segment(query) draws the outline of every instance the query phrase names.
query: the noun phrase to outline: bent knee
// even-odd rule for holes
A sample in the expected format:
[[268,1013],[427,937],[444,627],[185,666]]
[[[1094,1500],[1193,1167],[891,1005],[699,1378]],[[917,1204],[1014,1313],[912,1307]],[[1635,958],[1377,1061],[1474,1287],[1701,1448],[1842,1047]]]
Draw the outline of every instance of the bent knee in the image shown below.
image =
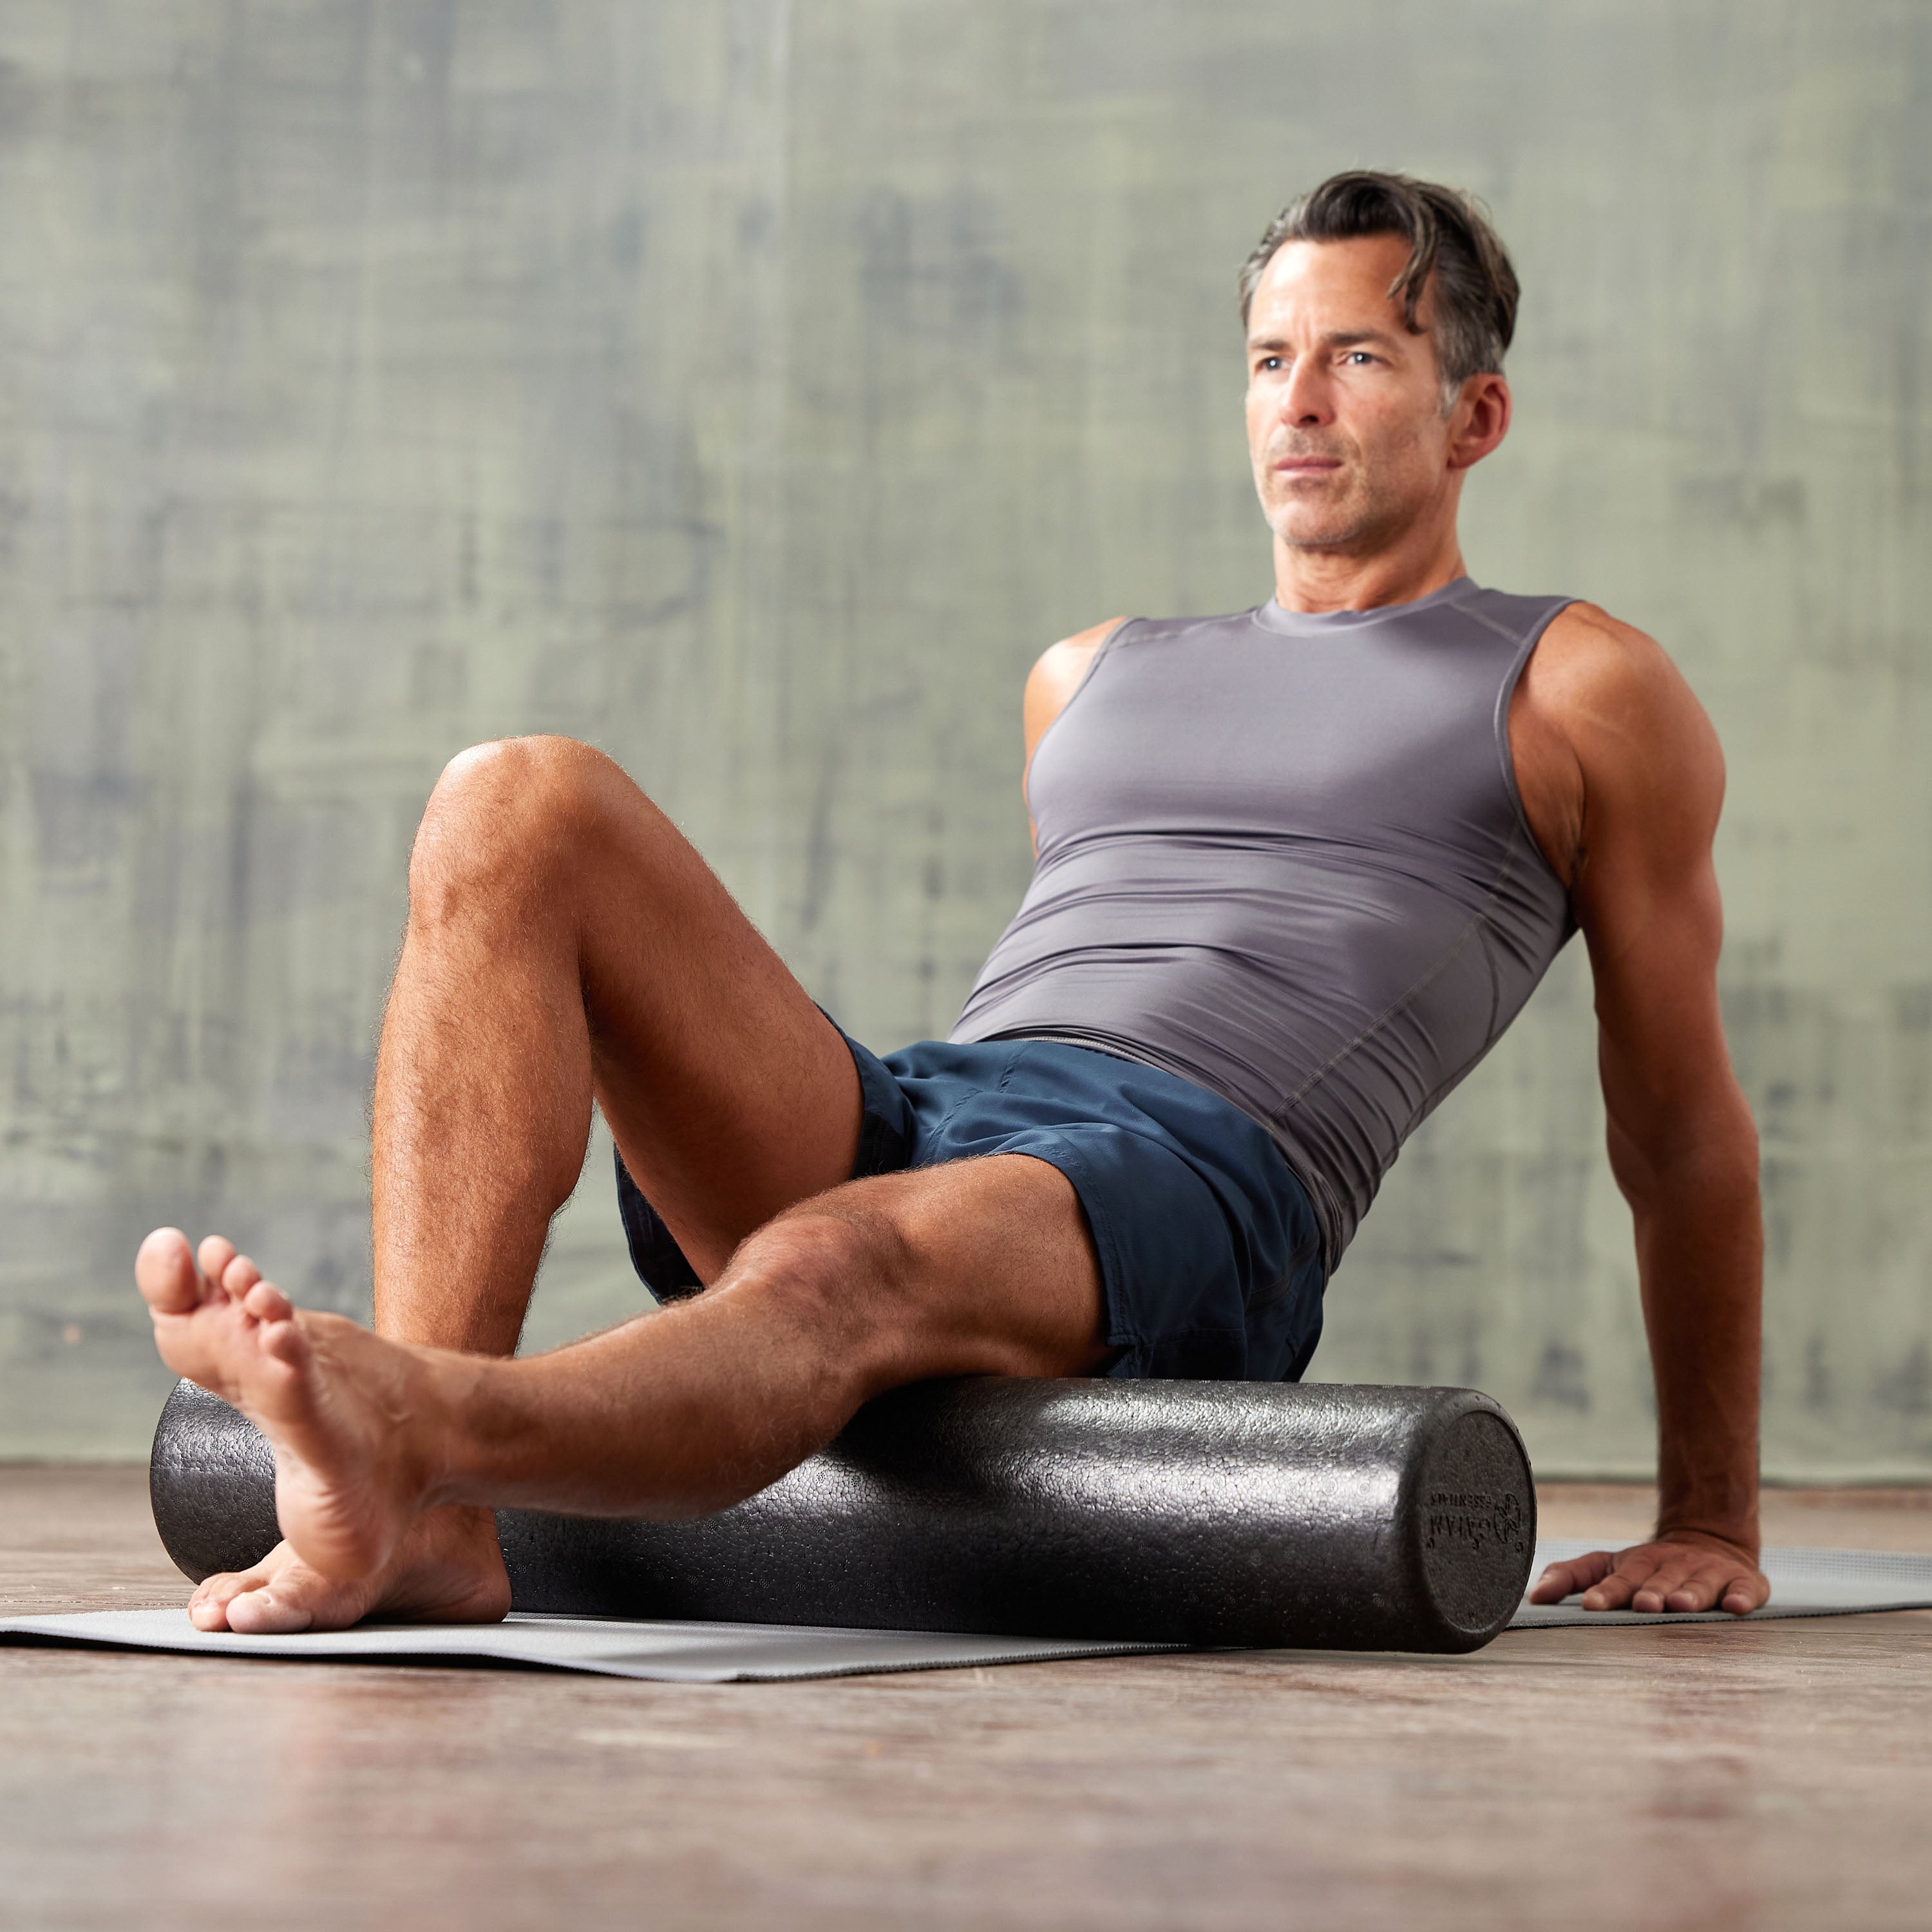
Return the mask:
[[889,1214],[854,1208],[848,1196],[835,1205],[824,1199],[805,1202],[778,1215],[747,1238],[734,1256],[728,1272],[736,1279],[752,1279],[814,1337],[838,1339],[841,1365],[862,1383],[873,1380],[877,1358],[895,1353],[900,1331],[914,1318],[914,1275],[907,1240]]
[[621,809],[623,794],[641,796],[615,762],[591,746],[561,736],[541,735],[491,741],[470,747],[448,761],[432,793],[412,845],[410,870],[412,911],[433,917],[447,913],[478,885],[527,874],[555,890],[572,855],[595,837],[600,824]]
[[500,816],[506,812],[557,815],[593,801],[614,782],[631,783],[614,760],[592,746],[560,735],[537,734],[485,742],[471,746],[451,759],[440,775],[426,810],[424,824],[450,817]]

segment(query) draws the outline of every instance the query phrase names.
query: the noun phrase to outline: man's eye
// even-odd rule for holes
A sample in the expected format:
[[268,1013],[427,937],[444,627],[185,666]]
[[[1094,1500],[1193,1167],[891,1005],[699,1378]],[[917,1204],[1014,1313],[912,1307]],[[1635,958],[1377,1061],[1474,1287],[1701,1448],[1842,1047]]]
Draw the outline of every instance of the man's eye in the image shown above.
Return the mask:
[[1369,352],[1358,351],[1348,352],[1345,359],[1352,364],[1364,366],[1376,360]]

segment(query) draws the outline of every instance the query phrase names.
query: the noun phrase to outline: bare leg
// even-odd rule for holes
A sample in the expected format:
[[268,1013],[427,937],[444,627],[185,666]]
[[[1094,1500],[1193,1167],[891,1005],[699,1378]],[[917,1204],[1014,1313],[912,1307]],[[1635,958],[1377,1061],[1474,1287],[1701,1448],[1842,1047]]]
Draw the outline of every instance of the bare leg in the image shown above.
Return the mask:
[[[430,800],[412,857],[410,921],[382,1031],[374,1106],[374,1240],[376,1332],[401,1342],[503,1357],[514,1350],[550,1219],[576,1184],[596,1097],[628,1165],[707,1280],[747,1234],[785,1208],[843,1180],[850,1171],[860,1115],[856,1076],[844,1044],[677,831],[610,760],[571,740],[540,738],[482,746],[452,762]],[[195,1594],[190,1612],[203,1628],[292,1629],[350,1623],[370,1612],[474,1619],[501,1616],[509,1594],[488,1513],[453,1508],[422,1519],[385,1567],[347,1582],[302,1564],[286,1542],[253,1570],[209,1578]],[[218,1281],[234,1254],[204,1244],[203,1268]]]
[[390,1342],[339,1317],[300,1312],[239,1258],[212,1284],[198,1274],[182,1236],[164,1230],[144,1244],[136,1272],[170,1365],[236,1402],[263,1428],[276,1448],[278,1511],[291,1546],[318,1575],[350,1581],[381,1571],[424,1510],[517,1504],[584,1512],[684,1516],[725,1506],[762,1487],[830,1438],[866,1399],[900,1382],[945,1373],[1065,1374],[1094,1366],[1101,1358],[1100,1282],[1077,1198],[1056,1169],[1025,1156],[1009,1155],[847,1184],[782,1215],[748,1238],[709,1292],[546,1355],[515,1361]]
[[688,844],[614,764],[586,747],[554,738],[483,746],[454,761],[431,800],[412,857],[410,920],[384,1027],[374,1105],[376,1325],[397,1338],[504,1354],[513,1349],[550,1218],[576,1184],[596,1096],[630,1167],[704,1279],[713,1277],[742,1239],[778,1211],[849,1176],[860,1120],[857,1079],[845,1045]]

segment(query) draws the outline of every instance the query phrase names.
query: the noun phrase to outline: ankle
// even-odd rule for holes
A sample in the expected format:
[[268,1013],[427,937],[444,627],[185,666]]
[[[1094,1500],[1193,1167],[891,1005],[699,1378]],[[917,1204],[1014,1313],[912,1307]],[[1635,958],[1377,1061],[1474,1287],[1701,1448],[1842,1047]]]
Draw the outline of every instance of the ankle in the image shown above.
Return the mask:
[[447,1367],[439,1359],[446,1352],[383,1340],[379,1342],[386,1372],[378,1386],[387,1458],[402,1493],[418,1513],[438,1509],[458,1500],[451,1492],[457,1419]]
[[496,1433],[501,1373],[510,1364],[498,1358],[398,1343],[398,1352],[406,1358],[404,1403],[399,1420],[401,1453],[420,1510],[445,1510],[479,1534],[486,1526],[494,1537],[494,1513],[483,1498],[494,1468],[489,1445]]

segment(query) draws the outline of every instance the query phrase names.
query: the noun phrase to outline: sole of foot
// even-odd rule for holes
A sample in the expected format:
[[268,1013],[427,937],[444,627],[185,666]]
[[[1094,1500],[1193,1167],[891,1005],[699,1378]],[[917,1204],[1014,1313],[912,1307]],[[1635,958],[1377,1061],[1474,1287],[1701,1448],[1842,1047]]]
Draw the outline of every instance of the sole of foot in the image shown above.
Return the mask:
[[197,1256],[179,1230],[164,1228],[148,1235],[136,1257],[136,1283],[150,1310],[158,1351],[170,1368],[232,1403],[260,1428],[275,1452],[277,1514],[292,1552],[319,1576],[349,1584],[376,1575],[390,1560],[423,1502],[422,1482],[410,1466],[406,1427],[398,1422],[412,1413],[410,1354],[340,1317],[298,1310],[251,1262],[219,1236],[203,1241]]
[[259,1634],[343,1630],[370,1616],[422,1622],[488,1623],[500,1621],[510,1608],[510,1586],[490,1511],[448,1507],[428,1512],[412,1523],[393,1557],[374,1576],[349,1583],[324,1576],[303,1561],[286,1540],[248,1570],[212,1575],[198,1586],[189,1602],[190,1621],[199,1629]]

